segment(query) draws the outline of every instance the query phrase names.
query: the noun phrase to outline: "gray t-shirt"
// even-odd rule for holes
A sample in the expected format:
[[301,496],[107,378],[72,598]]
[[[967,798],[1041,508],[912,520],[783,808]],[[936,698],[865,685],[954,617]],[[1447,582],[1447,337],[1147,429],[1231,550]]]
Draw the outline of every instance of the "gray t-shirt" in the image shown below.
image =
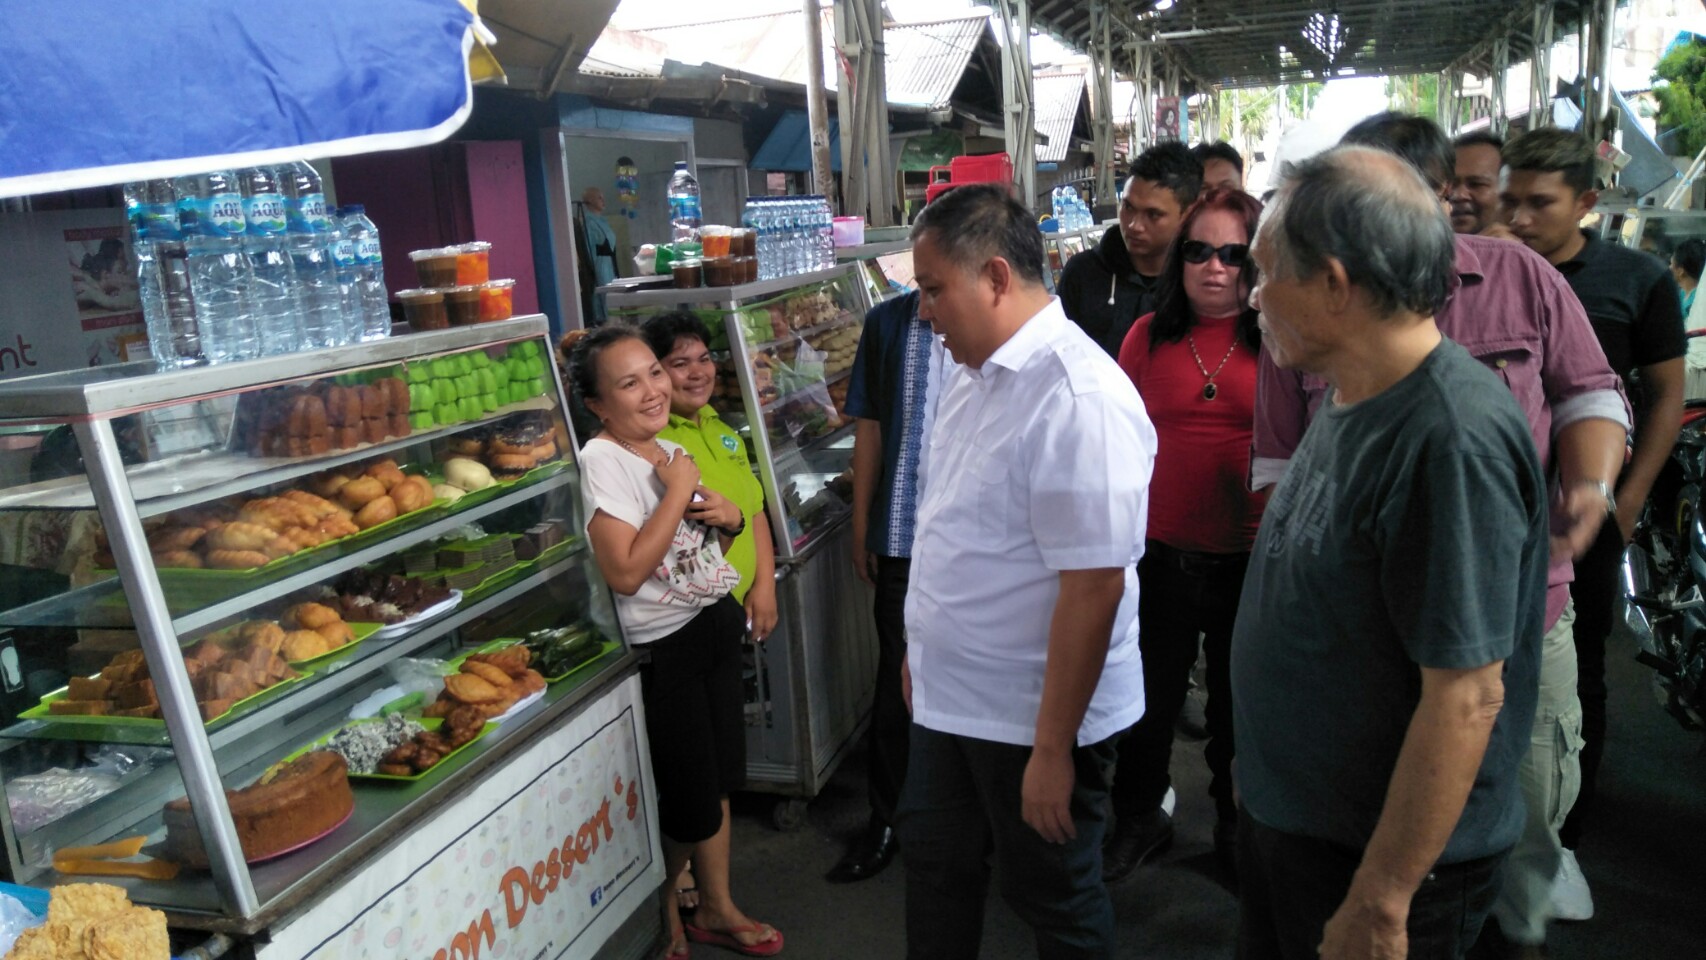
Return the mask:
[[1527,424],[1506,386],[1459,346],[1447,339],[1411,375],[1372,399],[1342,407],[1327,405],[1313,421],[1263,517],[1240,603],[1231,663],[1240,792],[1249,814],[1273,829],[1362,849],[1373,833],[1421,687],[1420,667],[1466,670],[1504,659],[1505,701],[1467,805],[1439,862],[1458,863],[1500,852],[1515,843],[1524,821],[1516,769],[1528,746],[1536,699],[1548,562],[1547,491]]

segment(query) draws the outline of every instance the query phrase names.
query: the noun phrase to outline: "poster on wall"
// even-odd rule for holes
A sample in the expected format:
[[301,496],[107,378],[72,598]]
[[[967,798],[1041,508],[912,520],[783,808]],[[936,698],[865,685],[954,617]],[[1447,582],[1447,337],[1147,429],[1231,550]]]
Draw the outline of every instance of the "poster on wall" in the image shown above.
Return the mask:
[[122,209],[100,209],[0,214],[0,378],[40,374],[142,359],[146,352],[146,335],[135,275],[135,264]]
[[319,903],[256,947],[256,960],[553,960],[590,957],[662,883],[663,867],[637,677],[632,677],[458,796],[396,846],[349,877]]
[[1156,100],[1156,142],[1183,140],[1184,136],[1181,97],[1161,97]]

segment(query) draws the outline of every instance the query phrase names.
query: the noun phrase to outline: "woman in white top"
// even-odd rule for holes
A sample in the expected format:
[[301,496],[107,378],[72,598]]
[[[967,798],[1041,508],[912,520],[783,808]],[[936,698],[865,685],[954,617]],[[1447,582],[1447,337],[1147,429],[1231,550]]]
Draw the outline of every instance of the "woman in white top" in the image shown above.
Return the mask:
[[[637,329],[611,323],[584,335],[569,352],[569,376],[575,396],[599,420],[600,430],[581,450],[582,490],[589,539],[601,572],[617,595],[617,611],[629,641],[649,655],[642,674],[651,759],[658,790],[660,829],[666,840],[666,890],[671,934],[669,957],[686,957],[688,940],[723,946],[751,956],[771,956],[782,950],[782,934],[743,915],[730,898],[728,794],[744,782],[746,757],[740,653],[746,613],[729,595],[739,577],[722,552],[745,525],[738,506],[700,484],[697,465],[678,445],[659,440],[671,409],[671,380]],[[701,898],[692,924],[682,924],[673,890],[689,857],[695,862]]]

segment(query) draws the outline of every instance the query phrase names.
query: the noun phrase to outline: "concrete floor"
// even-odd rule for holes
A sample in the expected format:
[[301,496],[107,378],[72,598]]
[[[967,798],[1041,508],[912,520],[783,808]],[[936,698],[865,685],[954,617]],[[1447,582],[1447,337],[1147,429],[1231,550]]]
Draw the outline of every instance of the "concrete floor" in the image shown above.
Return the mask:
[[[1650,671],[1628,659],[1634,644],[1625,637],[1613,640],[1609,743],[1601,781],[1601,809],[1579,853],[1596,901],[1597,913],[1591,922],[1556,925],[1550,943],[1552,958],[1681,960],[1706,955],[1706,761],[1701,733],[1685,731],[1659,709],[1649,691]],[[775,924],[788,938],[784,956],[828,960],[904,957],[904,876],[899,862],[872,881],[837,887],[820,879],[866,819],[861,755],[856,751],[810,808],[806,827],[794,833],[778,833],[770,824],[771,799],[753,794],[735,799],[733,887],[738,903],[753,917]],[[1211,850],[1212,809],[1200,742],[1179,741],[1172,764],[1179,794],[1176,844],[1158,863],[1143,868],[1114,888],[1121,958],[1188,960],[1232,957],[1237,917],[1236,899],[1216,882]],[[981,956],[987,960],[1035,957],[1028,930],[992,892]],[[695,957],[734,956],[700,946]]]

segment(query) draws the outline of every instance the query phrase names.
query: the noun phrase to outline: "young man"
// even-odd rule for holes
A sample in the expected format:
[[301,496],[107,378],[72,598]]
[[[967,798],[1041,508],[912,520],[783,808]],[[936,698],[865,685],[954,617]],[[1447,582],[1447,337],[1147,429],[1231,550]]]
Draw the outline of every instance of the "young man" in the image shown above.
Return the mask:
[[1203,165],[1202,185],[1204,189],[1217,188],[1236,190],[1244,190],[1244,160],[1235,147],[1225,141],[1217,141],[1212,143],[1202,142],[1191,148],[1193,153]]
[[879,650],[878,673],[870,726],[866,733],[870,819],[866,830],[826,877],[832,882],[855,882],[875,875],[888,865],[897,849],[893,820],[906,770],[910,719],[901,693],[901,672],[906,653],[905,612],[918,493],[918,467],[928,439],[943,372],[943,351],[928,322],[918,316],[919,294],[915,291],[874,307],[867,315],[849,383],[845,412],[857,420],[854,443],[853,560],[856,573],[875,588],[875,613]]
[[1002,877],[1002,895],[1033,928],[1041,957],[1099,960],[1113,956],[1113,912],[1101,875],[1100,851],[1114,739],[1143,715],[1143,688],[1138,642],[1136,564],[1142,553],[1156,436],[1131,381],[1101,349],[1069,322],[1042,286],[1043,247],[1030,212],[997,185],[970,185],[953,190],[928,207],[912,231],[921,310],[952,356],[925,456],[906,610],[908,702],[913,712],[909,760],[897,824],[907,876],[907,941],[911,960],[970,960],[977,957],[992,857]]
[[1062,269],[1059,294],[1064,313],[1111,357],[1116,357],[1126,335],[1137,318],[1153,310],[1157,283],[1185,210],[1196,198],[1202,186],[1202,165],[1182,143],[1168,142],[1149,148],[1137,157],[1121,193],[1118,228],[1110,228],[1096,248],[1075,254]]
[[[1510,234],[1498,220],[1502,138],[1488,131],[1477,131],[1459,136],[1454,143],[1455,167],[1450,196],[1452,227],[1456,233],[1499,235],[1509,239]],[[1487,234],[1490,228],[1496,234]]]
[[1575,641],[1581,714],[1580,793],[1559,834],[1564,850],[1553,901],[1558,918],[1586,919],[1592,915],[1592,898],[1574,853],[1586,815],[1590,814],[1606,731],[1605,646],[1614,622],[1622,555],[1640,511],[1677,438],[1683,408],[1686,346],[1678,291],[1663,262],[1648,254],[1601,240],[1578,226],[1597,201],[1594,149],[1584,137],[1570,131],[1542,129],[1525,134],[1503,148],[1506,183],[1501,195],[1501,214],[1513,233],[1560,271],[1583,305],[1612,369],[1623,377],[1635,412],[1632,456],[1607,500],[1614,522],[1605,523],[1591,549],[1577,560],[1572,591],[1576,610]]
[[1400,158],[1371,148],[1346,145],[1298,166],[1267,213],[1252,252],[1262,275],[1252,302],[1261,309],[1264,344],[1278,367],[1305,371],[1330,385],[1329,405],[1310,427],[1270,502],[1254,549],[1233,643],[1232,675],[1241,796],[1239,957],[1244,958],[1461,957],[1473,941],[1494,895],[1499,866],[1524,824],[1516,775],[1535,704],[1537,655],[1545,613],[1548,493],[1527,424],[1505,384],[1434,326],[1433,314],[1445,303],[1453,280],[1455,247],[1439,198]]

